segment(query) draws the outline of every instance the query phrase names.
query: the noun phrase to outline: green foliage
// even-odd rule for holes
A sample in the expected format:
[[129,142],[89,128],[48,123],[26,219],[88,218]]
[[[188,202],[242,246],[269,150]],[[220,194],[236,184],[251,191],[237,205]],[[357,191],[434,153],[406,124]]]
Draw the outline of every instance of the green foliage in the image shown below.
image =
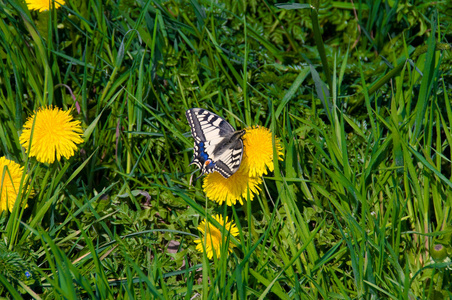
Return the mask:
[[[8,298],[71,298],[244,299],[390,298],[397,299],[438,299],[451,297],[452,132],[450,23],[449,2],[397,1],[312,2],[312,6],[296,3],[283,5],[262,1],[118,1],[68,1],[61,9],[44,12],[28,11],[26,4],[8,0],[0,8],[0,154],[21,164],[30,176],[26,208],[17,204],[12,212],[2,212],[0,220],[0,296]],[[282,141],[285,161],[275,161],[275,172],[265,176],[261,194],[242,206],[224,207],[207,200],[201,183],[190,186],[192,142],[184,112],[191,107],[204,107],[226,118],[238,129],[256,125],[268,127]],[[24,123],[36,108],[50,105],[68,109],[85,127],[84,143],[74,157],[50,164],[41,164],[27,154],[18,141]],[[193,241],[198,237],[198,223],[216,213],[228,215],[241,230],[233,253],[211,262],[197,250]]]
[[[30,262],[23,258],[18,252],[8,249],[4,243],[0,243],[0,273],[3,277],[2,276],[1,280],[4,284],[0,288],[1,294],[6,292],[5,284],[5,280],[16,290],[22,293],[25,293],[25,290],[22,286],[32,285],[40,282],[39,278],[36,273],[34,273]],[[18,249],[21,253],[25,254],[26,249]]]

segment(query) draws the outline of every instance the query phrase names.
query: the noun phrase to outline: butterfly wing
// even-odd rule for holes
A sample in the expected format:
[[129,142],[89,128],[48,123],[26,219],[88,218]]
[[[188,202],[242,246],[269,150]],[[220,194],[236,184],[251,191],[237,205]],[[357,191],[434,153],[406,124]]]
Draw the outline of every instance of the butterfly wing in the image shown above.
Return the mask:
[[242,131],[235,131],[230,135],[224,138],[219,141],[213,140],[215,141],[208,142],[208,146],[206,150],[208,154],[210,151],[210,147],[214,144],[214,151],[211,153],[213,154],[214,170],[221,174],[223,177],[228,178],[236,172],[240,166],[242,158],[243,152],[243,142],[241,138],[245,133],[243,129]]
[[241,138],[246,131],[236,131],[227,121],[215,114],[206,110],[199,108],[194,108],[186,111],[186,116],[191,128],[192,135],[195,139],[194,148],[194,155],[191,164],[197,165],[201,170],[201,176],[206,173],[211,173],[216,171],[226,178],[228,178],[238,170],[241,162],[243,151],[243,142]]

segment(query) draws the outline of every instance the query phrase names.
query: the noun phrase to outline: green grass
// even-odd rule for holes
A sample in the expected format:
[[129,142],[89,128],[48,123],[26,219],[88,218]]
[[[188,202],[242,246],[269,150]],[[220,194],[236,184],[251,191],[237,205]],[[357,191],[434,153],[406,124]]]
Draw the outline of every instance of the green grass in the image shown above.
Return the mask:
[[[303,4],[276,5],[265,0],[245,2],[171,1],[68,1],[66,6],[51,12],[29,12],[24,3],[9,0],[0,5],[0,154],[24,166],[31,179],[21,182],[22,197],[29,206],[16,205],[13,211],[0,214],[0,296],[10,299],[75,299],[79,298],[124,299],[451,299],[452,173],[451,47],[451,5],[445,2],[389,3],[383,1],[310,3],[319,11]],[[268,127],[284,146],[284,161],[275,161],[275,172],[265,175],[260,194],[253,200],[233,207],[220,206],[205,197],[201,181],[189,186],[193,141],[184,111],[193,107],[203,107],[226,118],[237,129],[255,125]],[[72,116],[82,122],[85,140],[74,157],[50,164],[39,163],[23,149],[18,140],[24,123],[36,108],[48,105],[73,110]],[[194,248],[198,223],[216,213],[230,216],[241,230],[233,254],[212,261]],[[432,259],[432,248],[440,243],[446,250],[446,259]]]

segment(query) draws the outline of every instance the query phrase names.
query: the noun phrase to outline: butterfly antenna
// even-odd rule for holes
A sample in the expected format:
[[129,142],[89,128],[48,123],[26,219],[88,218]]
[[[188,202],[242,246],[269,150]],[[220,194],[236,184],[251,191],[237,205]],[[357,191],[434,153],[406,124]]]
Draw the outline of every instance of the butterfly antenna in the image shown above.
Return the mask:
[[196,179],[195,177],[194,183],[201,177],[203,177],[201,176],[205,174],[203,173],[201,173]]
[[197,177],[193,180],[194,173],[193,172],[190,178],[190,185],[191,185],[195,186],[194,185],[199,178],[203,175],[205,174],[203,173],[202,173]]

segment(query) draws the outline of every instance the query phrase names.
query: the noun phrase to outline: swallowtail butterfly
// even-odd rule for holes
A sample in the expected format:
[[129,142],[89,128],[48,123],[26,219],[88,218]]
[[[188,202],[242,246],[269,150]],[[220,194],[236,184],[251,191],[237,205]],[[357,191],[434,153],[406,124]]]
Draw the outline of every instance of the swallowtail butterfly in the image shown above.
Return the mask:
[[205,174],[216,171],[221,174],[224,178],[228,178],[237,171],[241,163],[243,152],[243,144],[242,137],[245,133],[245,130],[237,131],[225,120],[212,112],[199,108],[193,108],[186,111],[186,116],[191,129],[192,135],[194,139],[194,152],[193,159],[190,165],[195,164],[201,171],[201,175],[195,179],[195,181]]

